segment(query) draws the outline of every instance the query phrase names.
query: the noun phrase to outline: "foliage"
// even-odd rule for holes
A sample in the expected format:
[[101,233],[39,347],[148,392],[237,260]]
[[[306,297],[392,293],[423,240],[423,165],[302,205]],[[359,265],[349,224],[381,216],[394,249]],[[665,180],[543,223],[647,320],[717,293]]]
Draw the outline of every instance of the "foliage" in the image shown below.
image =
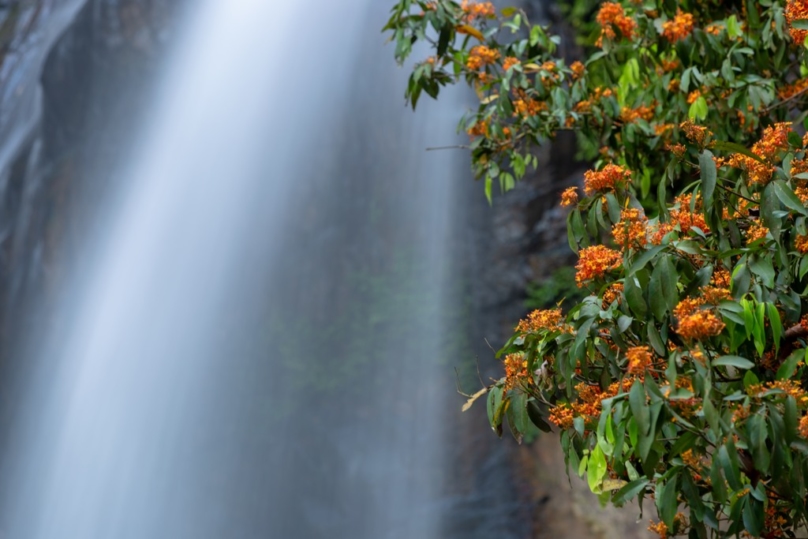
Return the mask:
[[586,291],[577,287],[575,280],[575,270],[571,267],[560,267],[547,279],[539,283],[534,283],[528,286],[528,297],[524,305],[530,309],[545,309],[559,304],[564,307],[576,304],[587,295]]
[[405,95],[415,107],[422,92],[436,98],[442,86],[464,81],[476,90],[481,104],[460,123],[470,136],[474,171],[483,178],[489,200],[495,180],[505,192],[537,162],[532,149],[566,128],[577,132],[582,149],[596,162],[585,176],[583,197],[575,189],[565,192],[561,203],[571,208],[568,223],[569,246],[579,254],[575,283],[589,294],[566,314],[559,309],[537,310],[520,323],[501,353],[506,375],[488,389],[487,407],[492,427],[501,434],[505,417],[517,439],[531,422],[545,431],[557,425],[569,467],[587,479],[592,490],[617,505],[652,497],[660,521],[651,527],[661,536],[728,537],[744,533],[754,537],[792,537],[806,532],[808,465],[808,370],[805,366],[808,313],[808,157],[801,131],[808,87],[804,42],[808,31],[808,4],[805,0],[703,1],[642,0],[600,3],[596,18],[600,34],[586,61],[569,64],[554,55],[560,39],[528,21],[524,12],[511,8],[496,12],[490,3],[399,0],[386,29],[393,33],[398,61],[406,59],[417,41],[431,42],[436,55],[415,66]]

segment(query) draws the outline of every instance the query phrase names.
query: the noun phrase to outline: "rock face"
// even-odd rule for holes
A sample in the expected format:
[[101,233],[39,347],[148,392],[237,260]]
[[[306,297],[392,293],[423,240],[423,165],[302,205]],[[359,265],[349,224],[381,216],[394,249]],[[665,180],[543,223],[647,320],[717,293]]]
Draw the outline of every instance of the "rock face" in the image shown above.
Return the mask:
[[140,1],[94,0],[38,0],[34,2],[14,2],[0,12],[0,44],[3,48],[0,60],[0,257],[0,357],[4,366],[18,344],[15,339],[29,328],[37,331],[37,321],[31,318],[50,291],[62,281],[65,266],[60,253],[69,251],[71,243],[80,242],[85,228],[92,225],[93,206],[114,179],[113,163],[118,161],[132,127],[133,111],[145,108],[142,99],[148,74],[168,37],[170,13],[182,3],[159,0]]

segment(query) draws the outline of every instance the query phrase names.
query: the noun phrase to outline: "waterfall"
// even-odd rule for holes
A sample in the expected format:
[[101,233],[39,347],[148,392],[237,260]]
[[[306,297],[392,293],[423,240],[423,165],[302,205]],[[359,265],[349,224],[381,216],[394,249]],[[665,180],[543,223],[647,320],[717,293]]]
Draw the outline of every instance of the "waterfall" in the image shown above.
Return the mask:
[[448,144],[461,107],[424,103],[416,117],[403,107],[404,71],[396,71],[379,33],[389,2],[365,0],[278,2],[267,0],[203,0],[189,9],[185,32],[166,65],[137,147],[100,219],[101,226],[86,238],[82,266],[55,312],[51,336],[31,335],[30,371],[24,381],[27,398],[15,418],[1,499],[2,536],[14,539],[413,538],[442,537],[440,513],[446,452],[442,424],[452,387],[446,360],[459,307],[449,285],[458,184],[465,184],[467,164],[456,152],[425,152],[426,146]]

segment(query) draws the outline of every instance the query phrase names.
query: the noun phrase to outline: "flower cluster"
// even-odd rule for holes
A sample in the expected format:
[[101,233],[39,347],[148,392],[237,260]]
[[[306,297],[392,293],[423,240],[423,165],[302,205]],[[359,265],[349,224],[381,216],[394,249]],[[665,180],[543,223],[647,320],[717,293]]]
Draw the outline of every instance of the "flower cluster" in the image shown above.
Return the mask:
[[673,43],[686,38],[692,33],[694,26],[694,18],[692,14],[683,12],[679,10],[676,16],[671,20],[664,22],[662,26],[662,35],[669,41]]
[[632,374],[640,374],[653,365],[653,357],[650,348],[647,346],[638,346],[627,349],[626,356],[628,360],[628,372]]
[[635,208],[632,208],[621,211],[621,221],[613,226],[612,232],[616,245],[625,250],[636,247],[641,247],[647,244],[648,238],[647,218],[642,214],[641,210]]
[[654,106],[641,105],[635,108],[623,107],[621,111],[621,118],[624,122],[629,123],[635,122],[640,119],[650,122],[654,117],[655,113]]
[[700,147],[704,146],[706,138],[709,133],[706,127],[700,126],[689,120],[688,120],[680,124],[680,126],[688,140]]
[[579,198],[577,191],[578,187],[572,187],[565,189],[561,196],[561,207],[570,207],[574,206],[578,204]]
[[[686,339],[697,341],[720,335],[727,325],[711,311],[704,309],[699,309],[692,313],[681,316],[677,315],[679,322],[676,329],[677,333]],[[685,313],[690,307],[680,309],[682,302],[675,308],[679,312]]]
[[607,272],[616,268],[622,263],[622,256],[620,252],[613,250],[601,245],[597,245],[582,249],[579,254],[579,261],[576,267],[577,272],[575,279],[579,287],[583,287],[585,282],[597,278],[603,277]]
[[614,39],[617,37],[614,29],[617,28],[625,39],[633,39],[637,24],[635,20],[627,16],[622,5],[616,2],[604,2],[597,15],[596,19],[601,28],[601,34],[597,44],[601,44],[603,38]]
[[468,0],[462,0],[461,8],[465,14],[465,18],[467,22],[471,22],[479,18],[494,18],[496,14],[495,6],[490,2],[471,2]]
[[509,389],[513,389],[530,381],[530,377],[527,368],[527,362],[522,354],[508,354],[504,360],[505,375],[506,381],[506,387]]
[[604,167],[601,171],[595,171],[591,170],[584,173],[584,192],[588,197],[598,192],[613,191],[619,186],[625,185],[631,178],[631,172],[619,165],[609,164]]
[[513,102],[513,106],[514,110],[513,115],[515,117],[530,117],[539,114],[539,112],[546,111],[548,107],[546,102],[537,100],[527,96],[526,92],[522,90],[518,90],[516,93],[516,98]]
[[771,179],[776,168],[775,164],[780,155],[788,148],[788,134],[792,131],[790,123],[784,122],[766,128],[761,139],[753,145],[751,150],[759,159],[740,153],[733,154],[728,161],[728,165],[746,170],[750,183],[755,184],[767,184]]
[[808,19],[808,0],[788,0],[785,11],[786,20],[791,27],[789,30],[794,41],[798,44],[802,44],[808,35],[808,30],[799,29],[793,26],[795,21]]
[[560,308],[548,310],[535,310],[529,314],[527,318],[519,322],[514,331],[521,333],[536,332],[543,330],[555,330],[560,328],[561,321],[563,317],[562,312]]
[[478,45],[471,49],[466,65],[467,69],[472,71],[476,71],[487,65],[494,64],[499,59],[501,54],[498,50],[490,48],[484,45]]
[[677,230],[682,234],[688,234],[693,228],[697,228],[702,232],[706,234],[710,234],[710,229],[701,212],[702,206],[701,198],[698,195],[693,203],[694,211],[691,211],[692,194],[681,195],[675,199],[675,205],[670,211],[670,217],[668,221],[663,223],[659,223],[651,237],[651,242],[655,245],[660,245],[669,233]]
[[506,71],[510,69],[515,66],[519,65],[521,63],[519,59],[515,57],[510,56],[505,58],[503,62],[503,69]]

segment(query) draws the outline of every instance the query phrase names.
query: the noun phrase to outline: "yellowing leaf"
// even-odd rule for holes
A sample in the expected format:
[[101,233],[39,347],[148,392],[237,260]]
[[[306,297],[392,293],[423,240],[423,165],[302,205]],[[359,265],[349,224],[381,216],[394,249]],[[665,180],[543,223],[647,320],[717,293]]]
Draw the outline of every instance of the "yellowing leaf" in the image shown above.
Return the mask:
[[481,104],[486,105],[499,98],[499,94],[493,94],[481,100]]
[[458,33],[465,34],[469,35],[476,38],[480,41],[484,41],[485,39],[484,35],[480,31],[473,27],[469,25],[461,25],[456,28]]
[[527,73],[532,72],[536,72],[542,69],[541,68],[538,64],[533,63],[523,64],[523,71]]
[[471,408],[475,401],[488,392],[488,388],[483,388],[475,394],[469,398],[462,408],[462,412],[466,412]]
[[621,489],[624,486],[628,484],[626,481],[618,479],[608,479],[604,479],[600,488],[604,491],[613,491]]

